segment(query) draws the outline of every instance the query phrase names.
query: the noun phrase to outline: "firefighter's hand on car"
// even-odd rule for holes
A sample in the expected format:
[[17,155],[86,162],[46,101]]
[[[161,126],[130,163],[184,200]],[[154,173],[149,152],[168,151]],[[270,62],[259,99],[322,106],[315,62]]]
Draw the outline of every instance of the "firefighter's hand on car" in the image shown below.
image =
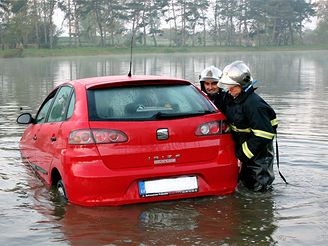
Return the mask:
[[238,164],[239,173],[240,173],[242,165],[242,161],[238,159],[237,166]]

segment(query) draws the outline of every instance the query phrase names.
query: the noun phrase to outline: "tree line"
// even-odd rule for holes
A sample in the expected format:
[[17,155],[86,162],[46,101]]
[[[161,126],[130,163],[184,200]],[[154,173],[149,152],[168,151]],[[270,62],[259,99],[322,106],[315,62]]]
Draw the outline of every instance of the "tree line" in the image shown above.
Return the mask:
[[[133,35],[134,46],[155,46],[164,45],[176,47],[197,46],[274,46],[304,44],[304,23],[312,17],[317,17],[318,24],[312,35],[318,43],[323,42],[328,38],[328,0],[318,0],[314,3],[304,0],[145,0],[141,1],[135,0],[0,0],[0,42],[2,49],[34,47],[52,48],[59,47],[64,26],[67,33],[66,45],[72,47],[90,46],[111,47],[126,47],[130,42]],[[61,26],[55,26],[56,10],[60,10],[65,15]]]

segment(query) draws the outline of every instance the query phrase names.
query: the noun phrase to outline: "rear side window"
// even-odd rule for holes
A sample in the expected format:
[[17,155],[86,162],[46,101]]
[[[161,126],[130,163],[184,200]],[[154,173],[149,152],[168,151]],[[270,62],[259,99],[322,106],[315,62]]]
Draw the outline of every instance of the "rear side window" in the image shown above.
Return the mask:
[[215,109],[199,91],[191,85],[153,85],[149,86],[117,87],[113,87],[102,89],[91,89],[87,91],[88,99],[88,106],[89,120],[93,121],[120,120],[155,120],[196,116],[201,114],[214,113]]

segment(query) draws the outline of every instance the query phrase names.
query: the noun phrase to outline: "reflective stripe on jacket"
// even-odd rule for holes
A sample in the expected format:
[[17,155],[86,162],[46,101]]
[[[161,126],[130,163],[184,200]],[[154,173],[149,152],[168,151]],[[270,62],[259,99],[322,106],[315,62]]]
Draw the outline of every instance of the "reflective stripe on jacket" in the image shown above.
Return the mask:
[[225,113],[231,125],[230,125],[236,145],[236,150],[237,157],[241,160],[245,160],[245,157],[251,159],[267,147],[266,146],[274,139],[278,122],[274,111],[260,96],[255,93],[253,88],[245,93],[240,94],[238,97],[229,102]]

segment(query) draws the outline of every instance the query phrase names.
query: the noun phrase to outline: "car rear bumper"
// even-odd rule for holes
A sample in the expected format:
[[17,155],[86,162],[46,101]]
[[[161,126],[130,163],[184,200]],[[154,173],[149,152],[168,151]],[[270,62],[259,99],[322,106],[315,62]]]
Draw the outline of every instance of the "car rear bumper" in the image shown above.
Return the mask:
[[[73,166],[71,175],[67,176],[66,184],[66,191],[70,202],[76,204],[86,206],[113,206],[126,204],[150,202],[205,196],[216,195],[225,195],[233,192],[237,184],[238,169],[237,162],[233,157],[234,161],[229,164],[218,164],[217,162],[207,163],[201,163],[179,166],[177,165],[157,166],[150,168],[140,168],[125,170],[110,170],[100,163],[90,165],[86,164],[82,169]],[[181,193],[172,193],[164,195],[158,195],[146,197],[142,197],[139,192],[139,182],[142,181],[182,177],[188,177],[193,176],[197,177],[198,189],[197,191]],[[93,170],[86,175],[85,169]]]

